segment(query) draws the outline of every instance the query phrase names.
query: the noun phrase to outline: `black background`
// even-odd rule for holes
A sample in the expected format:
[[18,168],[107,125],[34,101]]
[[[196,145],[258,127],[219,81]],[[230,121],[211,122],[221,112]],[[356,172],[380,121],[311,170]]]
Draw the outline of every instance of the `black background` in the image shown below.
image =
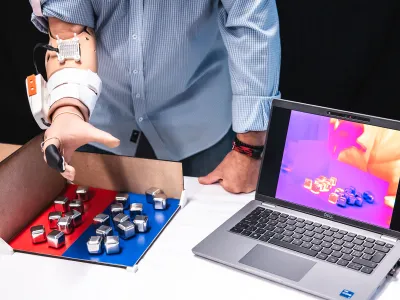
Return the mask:
[[[400,120],[400,112],[396,108],[400,98],[400,1],[396,0],[373,1],[369,0],[337,0],[333,1],[309,0],[298,1],[288,0],[277,0],[280,19],[282,50],[282,62],[280,88],[283,98],[290,100],[348,110]],[[38,42],[47,42],[47,36],[37,31],[30,21],[31,8],[28,0],[22,1],[6,1],[5,22],[1,30],[6,34],[2,36],[2,72],[6,80],[2,82],[0,130],[0,142],[23,144],[41,131],[37,126],[31,115],[27,101],[24,83],[26,77],[34,72],[32,61],[32,48]],[[44,53],[37,52],[38,61],[43,62]]]

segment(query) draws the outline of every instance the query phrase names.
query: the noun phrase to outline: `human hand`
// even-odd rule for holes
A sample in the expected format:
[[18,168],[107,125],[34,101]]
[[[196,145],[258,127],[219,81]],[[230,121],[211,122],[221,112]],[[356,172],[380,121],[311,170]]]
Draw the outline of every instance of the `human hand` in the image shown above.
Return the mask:
[[199,183],[206,185],[208,185],[219,182],[226,191],[237,194],[240,193],[249,193],[255,190],[256,188],[261,161],[247,156],[236,151],[231,151],[217,167],[213,172],[204,177],[199,177]]
[[[44,139],[45,141],[43,145],[44,159],[47,163],[46,150],[50,145],[53,145],[59,149],[61,155],[64,156],[65,162],[65,171],[60,174],[68,180],[73,181],[75,176],[75,169],[69,163],[75,150],[80,147],[88,143],[93,142],[101,143],[108,147],[113,148],[117,147],[119,145],[120,141],[109,133],[99,130],[79,117],[81,114],[79,110],[72,106],[65,106],[58,109],[54,112],[53,116],[57,116],[52,123],[52,125],[46,130]],[[62,114],[64,112],[72,112]]]

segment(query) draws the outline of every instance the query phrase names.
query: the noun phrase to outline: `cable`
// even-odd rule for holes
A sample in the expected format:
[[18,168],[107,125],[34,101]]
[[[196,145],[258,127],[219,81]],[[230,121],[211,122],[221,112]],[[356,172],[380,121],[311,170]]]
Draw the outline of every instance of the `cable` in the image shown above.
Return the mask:
[[45,43],[39,43],[35,45],[33,49],[33,62],[36,74],[40,74],[39,73],[36,62],[35,57],[35,53],[38,48],[43,48],[47,50],[52,51],[59,52],[59,49]]

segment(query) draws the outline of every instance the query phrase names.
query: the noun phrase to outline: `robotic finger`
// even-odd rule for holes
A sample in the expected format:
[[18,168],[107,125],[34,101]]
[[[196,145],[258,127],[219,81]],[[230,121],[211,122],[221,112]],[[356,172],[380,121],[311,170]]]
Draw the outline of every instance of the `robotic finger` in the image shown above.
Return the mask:
[[59,151],[59,150],[55,145],[51,144],[45,150],[45,155],[47,163],[50,167],[56,170],[61,173],[64,173],[66,169],[65,159],[64,158]]

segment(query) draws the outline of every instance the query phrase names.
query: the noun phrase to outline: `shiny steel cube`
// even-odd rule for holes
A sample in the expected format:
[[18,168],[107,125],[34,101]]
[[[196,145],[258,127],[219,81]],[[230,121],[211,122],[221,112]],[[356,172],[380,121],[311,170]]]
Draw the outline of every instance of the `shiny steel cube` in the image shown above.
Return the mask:
[[349,193],[353,194],[354,196],[356,193],[357,192],[355,187],[351,186],[348,188]]
[[48,216],[48,220],[50,229],[57,229],[58,220],[62,217],[62,212],[58,211],[52,211],[54,212],[50,212]]
[[154,195],[158,193],[163,193],[163,190],[159,189],[161,188],[152,187],[145,191],[146,199],[147,203],[154,204]]
[[116,226],[120,223],[127,221],[129,221],[129,216],[123,213],[120,213],[116,215],[113,219],[114,225]]
[[66,235],[71,234],[74,230],[73,221],[72,223],[72,218],[68,216],[64,216],[66,217],[61,217],[58,221],[57,227],[58,225],[58,230],[62,232]]
[[313,182],[312,179],[306,178],[305,179],[303,186],[305,188],[310,190],[312,187]]
[[75,228],[80,226],[83,222],[82,215],[79,211],[73,210],[71,210],[64,215],[67,217],[71,217],[73,226]]
[[69,199],[66,197],[58,197],[54,202],[54,207],[56,211],[65,212],[69,211],[68,210]]
[[347,204],[351,206],[355,205],[356,199],[357,198],[353,195],[349,195],[349,197],[347,197]]
[[340,196],[337,201],[336,204],[341,207],[346,207],[347,205],[347,198],[344,196]]
[[120,203],[115,203],[110,206],[110,208],[111,214],[113,218],[120,213],[124,213],[123,212],[124,209],[122,204]]
[[130,217],[133,221],[137,215],[142,215],[143,213],[143,204],[141,203],[132,203],[129,210],[130,212]]
[[329,198],[328,196],[328,201],[333,204],[336,204],[339,197],[339,194],[335,193],[330,193]]
[[335,193],[340,194],[344,193],[344,189],[340,188],[336,188],[335,191]]
[[117,230],[119,234],[119,236],[123,239],[128,239],[134,236],[135,236],[136,231],[135,230],[135,226],[132,222],[128,220],[118,224],[117,226]]
[[62,232],[58,230],[52,230],[47,236],[48,246],[54,248],[58,249],[65,245],[65,234]]
[[45,227],[42,225],[38,225],[30,228],[31,236],[33,244],[36,244],[44,242],[47,240],[46,236]]
[[315,194],[319,194],[322,188],[322,184],[318,182],[315,181],[312,185],[311,189],[310,190],[311,192]]
[[85,202],[89,200],[89,188],[85,186],[78,186],[77,191],[76,189],[76,194],[79,201]]
[[103,237],[101,236],[94,236],[90,237],[87,243],[87,248],[89,253],[92,254],[101,254],[103,251]]
[[93,224],[96,226],[106,225],[109,226],[110,224],[110,219],[109,215],[103,214],[97,214],[93,219]]
[[81,213],[82,215],[84,212],[84,208],[83,204],[81,200],[74,200],[69,203],[69,209],[70,211],[75,210]]
[[118,203],[122,204],[124,209],[127,209],[129,205],[129,194],[127,193],[118,193],[115,198],[115,202]]
[[356,196],[355,199],[355,205],[361,207],[362,207],[363,203],[363,199],[362,197]]
[[107,236],[111,236],[112,234],[112,228],[109,226],[105,225],[101,225],[100,227],[96,229],[96,235],[101,236],[104,238]]
[[157,210],[165,210],[167,207],[167,196],[163,193],[158,193],[153,196],[154,205],[154,209]]
[[362,194],[363,200],[370,204],[374,202],[374,195],[371,193],[373,192],[367,191]]
[[133,221],[133,222],[135,225],[137,231],[142,233],[147,231],[148,227],[148,216],[142,215],[137,215]]
[[116,254],[120,252],[119,239],[119,237],[117,236],[106,236],[104,242],[104,246],[107,254]]

